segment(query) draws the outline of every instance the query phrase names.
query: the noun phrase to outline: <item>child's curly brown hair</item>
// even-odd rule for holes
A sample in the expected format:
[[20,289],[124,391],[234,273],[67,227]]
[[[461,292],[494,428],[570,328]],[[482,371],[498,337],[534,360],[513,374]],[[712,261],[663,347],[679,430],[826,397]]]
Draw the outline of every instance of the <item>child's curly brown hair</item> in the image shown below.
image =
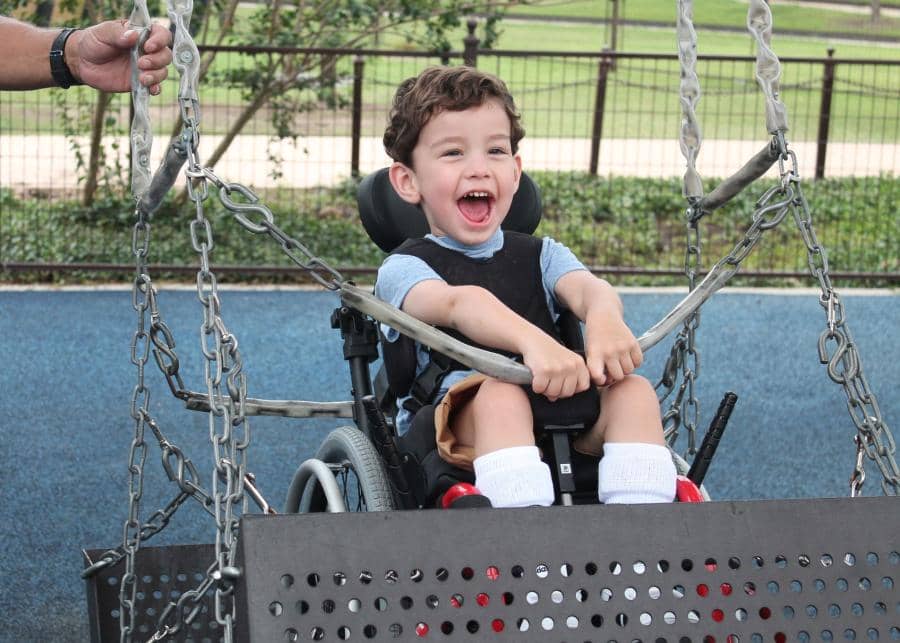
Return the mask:
[[386,152],[394,160],[412,168],[412,152],[418,140],[421,131],[433,116],[445,110],[458,111],[482,105],[488,99],[499,99],[510,120],[510,137],[513,155],[517,152],[519,142],[525,134],[512,97],[503,81],[492,75],[467,66],[451,67],[429,67],[417,76],[403,81],[396,91],[383,139]]

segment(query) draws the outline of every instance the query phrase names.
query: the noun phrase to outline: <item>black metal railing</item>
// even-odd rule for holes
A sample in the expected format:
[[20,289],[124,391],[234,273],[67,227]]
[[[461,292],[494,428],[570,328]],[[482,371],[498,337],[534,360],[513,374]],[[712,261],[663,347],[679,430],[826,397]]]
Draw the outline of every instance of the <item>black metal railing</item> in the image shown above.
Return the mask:
[[[353,180],[388,163],[379,142],[396,84],[428,65],[466,62],[503,77],[516,98],[527,133],[522,145],[523,164],[545,191],[546,215],[543,230],[576,248],[587,263],[621,273],[645,276],[678,274],[683,258],[683,205],[678,178],[685,167],[676,141],[680,125],[678,98],[679,69],[676,56],[620,52],[541,52],[481,50],[470,32],[461,51],[435,52],[225,46],[200,48],[205,56],[215,56],[201,96],[201,154],[208,159],[223,141],[232,141],[214,165],[219,176],[251,185],[278,211],[288,213],[313,247],[320,236],[336,247],[321,253],[336,263],[365,271],[378,266],[376,253],[341,253],[366,241],[340,226],[354,226]],[[0,263],[7,272],[115,269],[129,265],[130,244],[116,238],[128,234],[126,193],[128,105],[124,97],[114,96],[107,107],[98,176],[87,179],[90,123],[97,120],[94,92],[81,90],[0,94]],[[789,142],[797,153],[803,178],[818,179],[807,191],[823,190],[822,200],[812,204],[822,239],[833,253],[832,270],[861,280],[900,282],[900,233],[895,216],[900,152],[900,61],[840,59],[830,49],[824,58],[783,58],[782,96],[790,115]],[[697,67],[704,93],[697,112],[705,130],[697,169],[709,180],[729,175],[764,144],[763,103],[753,76],[754,58],[747,56],[700,56]],[[252,94],[240,80],[264,58],[289,55],[312,60],[299,87],[251,112]],[[277,272],[277,255],[248,248],[247,240],[223,238],[220,261],[250,274],[268,268]],[[799,244],[793,254],[782,247],[746,264],[747,273],[766,277],[801,276],[806,268]],[[711,217],[704,235],[713,259],[740,236],[747,206]],[[160,155],[177,123],[176,82],[169,82],[151,110]],[[158,258],[178,272],[192,261],[189,244],[166,240]],[[112,232],[110,217],[120,219],[123,232]],[[85,182],[99,186],[87,199]],[[39,238],[43,221],[50,221],[44,240]],[[59,226],[64,226],[67,243],[61,243]],[[327,236],[340,228],[337,241]]]

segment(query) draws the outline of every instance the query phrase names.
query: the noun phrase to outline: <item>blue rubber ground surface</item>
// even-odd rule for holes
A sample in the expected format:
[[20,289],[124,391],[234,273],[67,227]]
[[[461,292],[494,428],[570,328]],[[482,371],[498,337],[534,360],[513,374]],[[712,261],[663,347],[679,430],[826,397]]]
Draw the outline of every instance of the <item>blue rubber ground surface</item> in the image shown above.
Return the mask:
[[[130,343],[136,321],[129,291],[0,292],[0,482],[4,491],[0,587],[1,641],[84,641],[88,637],[80,549],[119,545],[127,498],[126,466],[133,425],[128,413],[136,371],[130,360]],[[716,499],[741,499],[845,496],[854,458],[852,432],[843,391],[829,380],[818,362],[816,344],[825,318],[814,294],[719,293],[705,306],[699,333],[702,367],[699,388],[704,429],[725,390],[733,390],[741,397],[705,484]],[[331,293],[286,291],[227,291],[222,294],[224,320],[239,339],[252,397],[322,400],[349,400],[349,385],[337,332],[330,329],[328,317],[338,301]],[[844,296],[847,319],[857,342],[870,384],[894,433],[900,426],[900,293],[884,296],[853,294]],[[334,422],[255,418],[248,464],[271,503],[280,507],[295,466],[313,452]],[[166,435],[192,458],[208,486],[211,456],[206,415],[182,410],[154,366],[148,368],[152,409]],[[174,334],[188,387],[203,390],[199,332],[202,311],[193,292],[162,290],[159,308]],[[638,333],[648,328],[681,298],[673,293],[628,293],[623,296],[629,322]],[[212,542],[214,526],[205,514],[188,505],[153,543]],[[143,518],[175,495],[164,480],[155,445],[147,459]],[[655,382],[668,351],[668,341],[651,351],[641,372]],[[866,495],[880,495],[877,472],[871,468]]]

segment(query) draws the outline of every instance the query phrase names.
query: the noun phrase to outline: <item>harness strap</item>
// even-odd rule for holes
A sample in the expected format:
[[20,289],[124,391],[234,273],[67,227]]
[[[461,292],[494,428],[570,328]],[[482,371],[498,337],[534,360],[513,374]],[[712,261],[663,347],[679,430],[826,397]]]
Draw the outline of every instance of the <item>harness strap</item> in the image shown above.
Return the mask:
[[403,405],[406,410],[412,413],[418,412],[424,405],[433,403],[443,381],[451,371],[465,369],[465,366],[441,353],[434,351],[429,351],[429,362],[425,369],[414,379],[409,392],[410,398],[405,401]]

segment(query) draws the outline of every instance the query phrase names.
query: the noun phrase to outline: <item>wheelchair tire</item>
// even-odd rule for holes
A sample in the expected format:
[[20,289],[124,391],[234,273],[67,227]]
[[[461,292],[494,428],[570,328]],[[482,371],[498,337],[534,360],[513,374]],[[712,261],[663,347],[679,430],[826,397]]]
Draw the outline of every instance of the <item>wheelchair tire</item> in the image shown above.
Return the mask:
[[[327,436],[319,448],[315,457],[325,463],[333,471],[348,511],[365,512],[394,510],[394,505],[391,487],[380,457],[369,439],[357,427],[346,426],[335,429]],[[323,482],[312,475],[306,482],[300,501],[300,512],[328,512],[326,496],[322,487]],[[325,484],[334,483],[326,480]]]

